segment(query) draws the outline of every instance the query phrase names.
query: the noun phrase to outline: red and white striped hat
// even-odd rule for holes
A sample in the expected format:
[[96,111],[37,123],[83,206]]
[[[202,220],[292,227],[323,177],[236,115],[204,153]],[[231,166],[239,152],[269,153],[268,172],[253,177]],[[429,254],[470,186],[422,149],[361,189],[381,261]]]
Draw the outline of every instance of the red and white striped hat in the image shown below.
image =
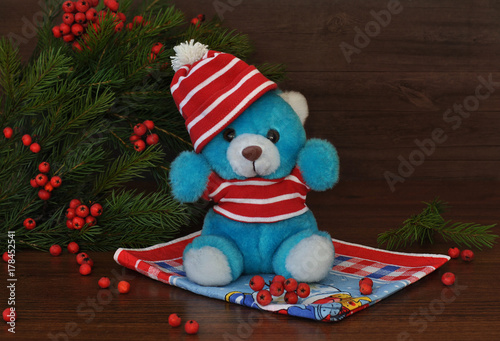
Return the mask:
[[171,92],[177,107],[185,120],[185,124],[196,152],[199,153],[208,142],[238,117],[244,110],[265,93],[277,87],[276,83],[269,80],[264,76],[253,66],[249,65],[236,57],[230,54],[209,50],[207,46],[193,40],[174,47],[176,55],[172,57],[172,64],[175,74],[170,86]]

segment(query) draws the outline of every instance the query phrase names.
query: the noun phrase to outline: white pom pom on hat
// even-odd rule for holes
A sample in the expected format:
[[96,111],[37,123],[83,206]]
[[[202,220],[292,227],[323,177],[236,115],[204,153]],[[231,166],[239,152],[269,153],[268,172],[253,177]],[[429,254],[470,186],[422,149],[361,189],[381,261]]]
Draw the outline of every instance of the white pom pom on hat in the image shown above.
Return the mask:
[[173,48],[176,55],[171,57],[173,70],[176,72],[185,65],[190,65],[202,59],[204,55],[208,52],[208,46],[195,41],[192,38],[189,42],[187,41],[178,45]]

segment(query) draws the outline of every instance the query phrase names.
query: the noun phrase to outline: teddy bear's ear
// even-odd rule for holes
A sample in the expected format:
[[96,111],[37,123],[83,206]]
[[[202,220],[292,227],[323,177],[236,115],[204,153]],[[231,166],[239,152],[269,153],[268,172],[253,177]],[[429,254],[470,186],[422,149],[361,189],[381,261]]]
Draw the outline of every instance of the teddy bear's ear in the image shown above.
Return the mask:
[[296,112],[300,119],[303,126],[308,115],[308,107],[307,102],[305,98],[301,93],[294,91],[286,91],[279,94],[279,96],[283,98],[292,108]]

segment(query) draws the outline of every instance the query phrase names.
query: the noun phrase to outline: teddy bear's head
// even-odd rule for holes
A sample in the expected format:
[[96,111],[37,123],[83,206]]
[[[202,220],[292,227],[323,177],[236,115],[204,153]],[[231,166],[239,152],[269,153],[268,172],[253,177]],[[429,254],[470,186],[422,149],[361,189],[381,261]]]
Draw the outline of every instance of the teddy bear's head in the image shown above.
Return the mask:
[[303,126],[308,113],[306,99],[298,92],[281,92],[277,90],[268,92],[254,102],[228,126],[214,137],[203,149],[200,153],[207,159],[213,170],[225,179],[242,179],[252,177],[261,177],[271,179],[280,178],[288,175],[296,164],[296,160],[299,152],[306,142],[306,136]]

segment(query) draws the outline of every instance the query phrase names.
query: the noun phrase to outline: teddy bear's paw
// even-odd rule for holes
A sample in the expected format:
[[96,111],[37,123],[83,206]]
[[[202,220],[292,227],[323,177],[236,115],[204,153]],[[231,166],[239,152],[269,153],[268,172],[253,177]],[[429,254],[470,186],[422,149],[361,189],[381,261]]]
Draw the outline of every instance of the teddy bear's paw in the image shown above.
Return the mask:
[[331,239],[315,234],[302,240],[290,250],[289,254],[286,259],[286,269],[298,282],[317,282],[325,278],[332,268],[334,260],[334,248]]
[[192,248],[185,253],[183,257],[184,269],[188,278],[195,283],[205,286],[222,286],[228,284],[233,280],[230,266],[227,258],[221,250],[211,246],[204,246],[204,247],[197,249]]

